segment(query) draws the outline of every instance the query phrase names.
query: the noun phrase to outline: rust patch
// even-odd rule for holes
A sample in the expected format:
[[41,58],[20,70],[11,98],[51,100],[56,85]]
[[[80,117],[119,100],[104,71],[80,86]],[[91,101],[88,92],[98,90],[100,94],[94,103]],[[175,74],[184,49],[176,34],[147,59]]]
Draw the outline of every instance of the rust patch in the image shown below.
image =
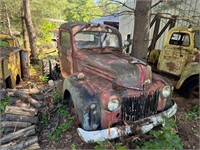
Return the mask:
[[178,70],[178,68],[176,64],[172,62],[168,62],[167,61],[166,66],[169,70],[169,71],[173,71],[171,72]]

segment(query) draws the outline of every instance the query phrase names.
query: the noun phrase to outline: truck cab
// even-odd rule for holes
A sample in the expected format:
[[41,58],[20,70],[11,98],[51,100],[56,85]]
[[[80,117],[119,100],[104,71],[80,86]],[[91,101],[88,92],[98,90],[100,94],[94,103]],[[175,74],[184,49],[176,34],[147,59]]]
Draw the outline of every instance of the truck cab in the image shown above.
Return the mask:
[[162,50],[160,51],[156,50],[152,50],[150,54],[150,57],[149,62],[157,68],[157,71],[171,75],[173,75],[169,77],[174,77],[174,79],[176,79],[175,85],[176,89],[181,89],[179,90],[184,91],[184,96],[189,97],[199,97],[199,82],[200,66],[199,62],[200,46],[200,27],[176,27],[171,29],[168,33],[166,37],[164,46]]
[[23,77],[28,74],[28,53],[27,51],[23,51],[19,46],[19,43],[17,39],[13,37],[8,34],[5,34],[1,33],[0,36],[0,79],[0,89],[3,88],[12,88],[14,87],[21,81],[22,77]]
[[60,26],[59,30],[58,43],[59,59],[62,77],[64,78],[63,89],[63,101],[67,103],[70,111],[73,115],[77,126],[77,131],[81,138],[86,142],[96,142],[119,137],[123,135],[132,134],[136,132],[146,133],[155,126],[162,123],[165,117],[172,117],[176,112],[177,107],[172,98],[173,87],[168,80],[152,72],[151,67],[147,64],[122,52],[123,49],[121,35],[118,30],[112,27],[105,25],[86,23],[65,23]]

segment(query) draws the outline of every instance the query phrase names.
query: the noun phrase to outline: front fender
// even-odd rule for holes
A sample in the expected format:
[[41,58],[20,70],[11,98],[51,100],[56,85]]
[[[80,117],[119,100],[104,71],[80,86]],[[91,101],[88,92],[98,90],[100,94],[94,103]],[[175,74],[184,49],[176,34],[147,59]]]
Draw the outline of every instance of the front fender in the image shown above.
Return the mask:
[[[81,126],[84,130],[88,130],[88,131],[97,129],[99,127],[100,123],[100,106],[98,98],[99,97],[90,91],[92,90],[90,90],[86,80],[79,80],[77,77],[77,75],[72,75],[70,76],[64,80],[63,89],[64,90],[63,92],[64,94],[65,90],[68,90],[71,96],[74,106],[75,111],[78,116]],[[95,106],[95,107],[92,106],[96,105]]]
[[196,62],[194,62],[187,64],[187,65],[182,73],[180,78],[177,84],[176,85],[176,89],[180,89],[180,88],[185,81],[190,77],[195,75],[199,75],[200,73],[200,63]]

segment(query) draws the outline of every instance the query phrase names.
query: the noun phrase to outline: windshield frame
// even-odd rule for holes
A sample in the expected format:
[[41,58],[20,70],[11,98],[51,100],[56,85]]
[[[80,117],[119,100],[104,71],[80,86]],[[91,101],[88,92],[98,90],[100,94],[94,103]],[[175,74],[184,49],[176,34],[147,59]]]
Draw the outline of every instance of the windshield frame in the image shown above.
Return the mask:
[[200,49],[200,30],[198,30],[194,32],[194,44],[195,48]]
[[[92,31],[86,30],[88,31],[83,31],[76,33],[75,37],[74,35],[75,47],[80,50],[83,49],[97,49],[102,48],[100,49],[109,48],[120,49],[121,47],[120,39],[119,35],[114,32],[98,31]],[[78,47],[77,44],[76,37],[78,34],[85,33],[93,33],[93,32],[100,35],[98,35],[99,37],[99,39],[97,39],[101,42],[98,43],[99,45],[92,47]],[[118,46],[111,46],[107,45],[103,46],[103,42],[105,42],[107,37],[109,36],[107,35],[114,35],[116,38],[117,44],[116,42],[114,43]]]

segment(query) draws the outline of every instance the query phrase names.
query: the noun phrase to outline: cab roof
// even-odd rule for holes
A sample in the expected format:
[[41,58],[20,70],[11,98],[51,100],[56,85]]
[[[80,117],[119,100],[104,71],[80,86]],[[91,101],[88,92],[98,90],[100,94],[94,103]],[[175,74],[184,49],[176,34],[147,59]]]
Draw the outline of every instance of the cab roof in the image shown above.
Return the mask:
[[180,27],[175,27],[170,30],[171,31],[187,31],[191,32],[200,30],[200,25],[199,27],[197,26],[188,27],[186,26],[178,26]]
[[75,26],[79,26],[92,25],[97,25],[98,27],[98,25],[102,27],[108,27],[112,30],[115,31],[113,30],[117,30],[117,29],[111,26],[103,24],[92,23],[78,22],[66,22],[68,23],[64,23],[60,26],[60,30],[61,29],[69,30]]

